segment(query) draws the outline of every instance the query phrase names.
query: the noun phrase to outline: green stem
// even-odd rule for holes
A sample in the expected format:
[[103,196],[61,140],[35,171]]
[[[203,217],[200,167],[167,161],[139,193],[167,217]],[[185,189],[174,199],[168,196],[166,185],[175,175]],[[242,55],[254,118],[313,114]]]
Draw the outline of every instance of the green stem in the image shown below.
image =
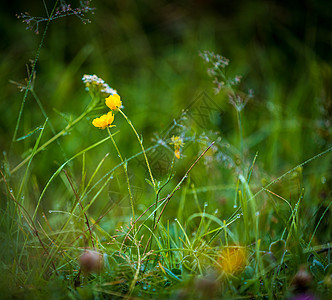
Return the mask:
[[[165,203],[163,207],[155,224],[154,223],[153,231],[156,229],[159,222],[165,210],[167,205],[172,197],[175,193],[176,191],[180,189],[180,187],[184,181],[188,178],[189,174],[194,167],[198,162],[205,154],[215,143],[215,141],[211,143],[208,148],[203,151],[200,155],[190,167],[182,178],[169,195],[165,198],[164,203]],[[150,244],[153,232],[152,233],[148,241],[145,248],[144,253],[145,254]]]
[[[239,107],[241,106],[234,104],[236,105],[233,105],[236,111],[239,134],[240,153],[241,157],[241,164],[243,168],[243,173],[244,171],[244,151],[243,134],[243,130],[241,116],[241,112],[242,108]],[[233,97],[235,103],[236,99],[236,93],[232,85],[229,81],[223,70],[219,68],[219,74],[223,79],[227,88],[229,89],[229,96],[232,97]]]
[[127,122],[130,126],[134,132],[137,138],[142,150],[146,163],[148,169],[152,184],[153,184],[155,192],[157,193],[156,185],[154,180],[148,159],[146,155],[146,151],[145,150],[142,142],[136,130],[132,124],[132,123],[128,118],[122,111],[120,108],[119,111],[126,120]]
[[109,127],[107,127],[107,130],[111,140],[115,148],[124,170],[127,183],[128,190],[132,212],[133,218],[133,224],[135,224],[135,215],[133,198],[130,186],[130,183],[127,168],[127,163],[125,163],[114,139],[110,131]]
[[89,105],[89,108],[86,110],[77,118],[72,122],[68,124],[65,128],[58,133],[47,141],[42,145],[32,154],[31,154],[27,157],[20,163],[14,168],[9,172],[12,174],[15,172],[28,162],[32,156],[33,155],[35,155],[46,148],[49,145],[55,141],[60,137],[63,135],[72,127],[82,119],[91,111],[93,107]]
[[54,5],[52,11],[48,20],[46,23],[45,29],[42,36],[41,41],[39,44],[36,55],[34,60],[29,78],[28,84],[27,84],[24,95],[22,101],[15,128],[12,140],[12,143],[16,141],[16,138],[18,130],[22,116],[25,103],[28,93],[31,88],[31,86],[38,59],[39,59],[40,53],[45,40],[48,29],[51,22],[51,18],[52,18],[55,12],[59,0],[57,0]]
[[243,168],[243,173],[244,171],[244,153],[243,136],[243,131],[241,118],[241,114],[240,110],[236,108],[237,117],[238,125],[239,134],[240,144],[240,150],[241,160],[241,164]]

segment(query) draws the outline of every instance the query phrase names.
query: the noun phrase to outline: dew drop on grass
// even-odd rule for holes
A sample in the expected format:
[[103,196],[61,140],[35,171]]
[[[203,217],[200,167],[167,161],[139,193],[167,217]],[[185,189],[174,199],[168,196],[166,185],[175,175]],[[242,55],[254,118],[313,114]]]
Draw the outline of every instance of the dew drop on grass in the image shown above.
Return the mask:
[[237,218],[240,218],[241,217],[240,214],[237,214]]
[[204,206],[207,207],[208,205],[207,201],[206,203],[205,201]]
[[176,218],[173,220],[177,222],[177,218]]
[[260,212],[258,211],[254,214],[257,216],[261,215],[260,214]]
[[214,213],[215,214],[219,213],[218,212],[218,209],[216,209]]
[[324,184],[326,183],[326,178],[327,177],[323,176],[321,178],[321,183]]
[[237,208],[237,206],[238,205],[234,204],[233,208]]

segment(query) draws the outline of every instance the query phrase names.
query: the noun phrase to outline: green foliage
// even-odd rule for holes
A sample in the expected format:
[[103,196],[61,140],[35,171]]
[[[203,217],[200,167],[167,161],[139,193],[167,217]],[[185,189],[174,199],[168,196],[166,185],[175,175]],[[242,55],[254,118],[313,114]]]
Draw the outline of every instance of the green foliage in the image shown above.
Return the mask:
[[[241,298],[282,299],[303,293],[313,293],[326,299],[332,294],[331,240],[332,164],[331,125],[331,59],[322,33],[327,17],[317,1],[313,8],[321,14],[321,23],[308,23],[308,39],[302,39],[296,28],[286,29],[287,22],[277,11],[286,7],[254,1],[237,11],[211,3],[194,2],[196,6],[185,8],[171,1],[168,7],[161,1],[135,3],[97,1],[70,7],[63,1],[54,1],[53,8],[45,1],[46,17],[32,17],[26,13],[19,15],[34,31],[38,25],[39,36],[24,30],[17,20],[6,20],[0,27],[12,40],[1,49],[0,84],[2,91],[0,130],[1,157],[0,291],[3,298],[36,299],[118,299],[122,298],[189,299],[237,299]],[[92,120],[109,111],[103,101],[115,88],[121,97],[123,107],[114,111],[114,127],[101,130],[92,126]],[[104,79],[86,76],[81,80],[83,74],[96,74]],[[86,22],[88,16],[92,22],[84,25],[72,15]],[[32,7],[30,14],[38,13],[40,6]],[[32,58],[25,76],[24,65]],[[83,262],[81,255],[92,249]],[[290,12],[299,19],[299,11]],[[278,24],[273,17],[282,18]]]

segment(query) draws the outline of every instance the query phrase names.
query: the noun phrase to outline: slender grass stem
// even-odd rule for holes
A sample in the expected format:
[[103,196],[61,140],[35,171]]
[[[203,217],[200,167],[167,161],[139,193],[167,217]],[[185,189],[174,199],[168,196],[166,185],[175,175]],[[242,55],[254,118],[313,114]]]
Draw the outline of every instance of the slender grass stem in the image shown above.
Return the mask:
[[88,105],[88,108],[78,117],[73,121],[69,123],[66,127],[51,138],[39,147],[34,153],[27,156],[24,160],[11,170],[10,171],[11,174],[15,173],[18,170],[23,166],[31,159],[32,155],[36,155],[38,153],[42,151],[48,146],[55,141],[60,137],[67,133],[70,129],[80,121],[91,111],[94,106],[92,106]]
[[132,297],[130,297],[135,287],[135,285],[137,282],[139,274],[141,267],[141,260],[140,249],[138,245],[136,243],[137,253],[137,257],[138,255],[137,262],[136,271],[132,282],[131,283],[128,294],[126,295],[125,299],[129,299]]
[[241,164],[243,168],[242,172],[243,171],[244,173],[244,147],[243,136],[243,132],[241,116],[241,112],[237,107],[236,109],[237,119],[239,134],[240,153],[241,157]]
[[[171,193],[166,197],[164,207],[163,207],[159,216],[155,224],[154,223],[153,231],[155,230],[162,216],[164,211],[165,211],[166,207],[170,200],[177,190],[179,190],[183,182],[187,179],[189,174],[194,167],[205,154],[214,144],[216,142],[212,142],[200,155],[189,168],[185,174],[179,182],[175,187]],[[152,236],[151,235],[145,247],[144,254],[145,254],[150,244]]]
[[118,148],[116,143],[110,131],[109,127],[107,127],[107,130],[111,140],[115,148],[124,170],[127,184],[128,191],[130,199],[131,208],[132,210],[133,222],[135,225],[135,214],[134,203],[132,194],[130,184],[127,167],[127,161],[125,162],[122,157],[121,153]]
[[31,86],[32,81],[34,77],[34,74],[38,59],[39,59],[40,53],[45,40],[48,29],[51,22],[51,19],[55,12],[59,0],[57,0],[54,5],[51,13],[46,24],[41,40],[39,44],[35,58],[33,63],[31,72],[29,78],[29,79],[22,101],[19,113],[14,132],[12,140],[12,143],[16,141],[16,138],[18,130],[22,116],[25,103],[29,91]]
[[18,130],[22,116],[25,103],[32,82],[33,76],[40,53],[42,47],[44,43],[50,22],[50,19],[46,24],[46,25],[41,41],[37,50],[37,52],[32,68],[31,73],[29,77],[29,81],[23,97],[16,124],[12,140],[12,143],[16,141],[16,138]]
[[46,119],[42,127],[42,129],[38,137],[34,147],[30,156],[29,162],[22,180],[17,196],[18,201],[20,202],[21,200],[21,196],[23,192],[24,186],[28,177],[29,169],[30,166],[33,158],[36,153],[36,149],[37,149],[43,133],[46,125],[48,121],[48,119]]
[[119,110],[119,111],[126,120],[127,122],[130,126],[134,132],[140,145],[142,149],[143,154],[145,159],[148,170],[151,180],[152,183],[155,191],[157,194],[157,189],[155,181],[153,177],[149,162],[142,142],[135,128],[132,123],[128,118],[124,112],[120,109]]
[[[49,256],[49,251],[47,247],[43,242],[35,225],[33,220],[26,209],[25,208],[20,202],[16,200],[15,196],[14,196],[10,187],[6,180],[6,178],[0,168],[0,173],[2,177],[10,197],[19,208],[21,212],[22,217],[23,217],[30,228],[31,232],[36,236],[43,249],[48,256]],[[57,276],[58,274],[53,260],[50,260],[51,264]],[[20,262],[24,247],[23,248],[21,254],[19,258],[19,262],[18,264],[19,266]]]
[[91,241],[92,247],[95,248],[95,244],[94,244],[92,231],[90,226],[89,219],[86,212],[84,212],[84,208],[83,206],[79,195],[75,189],[75,188],[71,179],[67,171],[65,170],[63,170],[71,187],[76,199],[77,203],[80,205],[83,212],[85,218],[85,222],[89,232]]
[[[318,155],[313,156],[289,170],[270,182],[260,189],[247,200],[247,202],[251,201],[268,188],[288,175],[295,171],[296,171],[297,168],[302,167],[307,164],[316,159],[332,151],[332,146],[324,151],[317,154]],[[234,216],[240,212],[241,212],[242,208],[240,207],[233,212],[233,214],[227,219],[230,220],[235,217]]]
[[75,158],[87,151],[88,151],[101,144],[110,138],[108,137],[90,146],[79,152],[72,157],[61,165],[57,170],[51,177],[48,181],[43,190],[41,193],[36,205],[34,213],[32,217],[32,220],[34,220],[36,215],[41,201],[48,187],[55,177],[57,177],[64,167],[71,161]]

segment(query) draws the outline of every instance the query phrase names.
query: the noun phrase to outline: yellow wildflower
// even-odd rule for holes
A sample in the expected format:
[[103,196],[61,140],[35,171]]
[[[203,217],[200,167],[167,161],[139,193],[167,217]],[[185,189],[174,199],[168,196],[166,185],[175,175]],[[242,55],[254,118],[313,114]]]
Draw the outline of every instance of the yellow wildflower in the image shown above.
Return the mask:
[[105,102],[108,107],[112,110],[116,110],[120,108],[122,104],[121,99],[120,101],[120,96],[117,94],[113,94],[115,95],[111,95],[107,98],[106,98]]
[[225,247],[221,252],[219,260],[218,260],[221,267],[224,273],[229,274],[233,274],[239,272],[243,270],[246,264],[247,258],[247,256],[245,248],[237,246],[233,247],[228,246],[230,247]]
[[176,157],[176,158],[180,159],[180,148],[183,147],[184,143],[183,144],[183,139],[181,137],[177,136],[172,136],[171,141],[171,143],[169,143],[174,145],[174,153]]
[[107,127],[113,127],[116,125],[111,125],[114,119],[114,116],[112,112],[111,111],[106,114],[101,116],[102,117],[96,118],[92,121],[92,124],[96,127],[100,128],[101,129],[105,129]]

